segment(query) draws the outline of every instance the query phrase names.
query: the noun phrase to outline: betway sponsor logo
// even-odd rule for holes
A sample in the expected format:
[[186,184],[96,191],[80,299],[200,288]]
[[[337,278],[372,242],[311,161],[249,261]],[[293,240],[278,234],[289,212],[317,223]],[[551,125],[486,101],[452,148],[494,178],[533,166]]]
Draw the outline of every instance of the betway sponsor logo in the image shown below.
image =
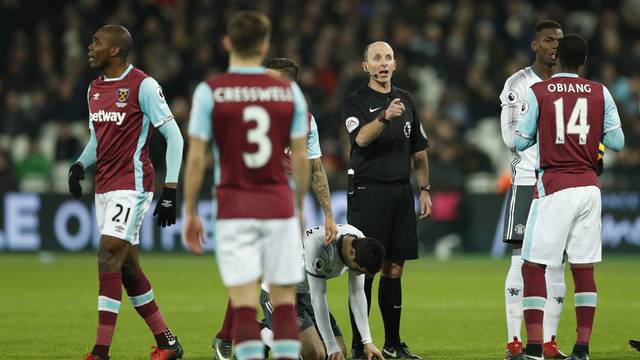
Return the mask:
[[214,89],[214,99],[216,103],[227,102],[293,102],[293,94],[291,88],[287,87],[272,86],[267,88],[255,87],[222,87]]
[[99,112],[90,113],[90,120],[93,122],[115,122],[118,126],[122,124],[125,118],[126,114],[125,112],[109,112],[102,110],[97,111]]

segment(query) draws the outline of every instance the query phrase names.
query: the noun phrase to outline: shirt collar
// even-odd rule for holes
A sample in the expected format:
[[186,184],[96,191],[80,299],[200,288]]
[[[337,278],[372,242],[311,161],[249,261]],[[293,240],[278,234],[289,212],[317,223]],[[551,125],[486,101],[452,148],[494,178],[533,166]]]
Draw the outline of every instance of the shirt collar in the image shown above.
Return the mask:
[[111,82],[112,81],[118,81],[124,79],[133,68],[133,66],[134,65],[130,64],[129,65],[126,69],[119,77],[115,78],[108,78],[105,76],[103,76],[103,81]]
[[566,77],[577,78],[580,76],[577,74],[573,73],[559,72],[561,73],[557,73],[553,75],[552,74],[552,78],[559,77]]
[[229,67],[228,69],[228,73],[243,74],[261,74],[265,73],[265,68],[261,66],[251,67],[245,67],[235,66],[233,67]]
[[346,265],[342,252],[343,243],[344,239],[344,235],[345,236],[349,234],[343,234],[336,240],[337,244],[338,253],[342,263]]
[[395,86],[392,85],[391,90],[390,92],[386,93],[380,92],[373,89],[369,87],[368,83],[364,85],[364,89],[366,93],[377,98],[381,99],[390,98],[388,97],[396,98],[398,97],[398,93]]
[[534,74],[541,80],[545,79],[544,78],[542,75],[537,72],[534,65],[533,65],[529,66],[529,67]]

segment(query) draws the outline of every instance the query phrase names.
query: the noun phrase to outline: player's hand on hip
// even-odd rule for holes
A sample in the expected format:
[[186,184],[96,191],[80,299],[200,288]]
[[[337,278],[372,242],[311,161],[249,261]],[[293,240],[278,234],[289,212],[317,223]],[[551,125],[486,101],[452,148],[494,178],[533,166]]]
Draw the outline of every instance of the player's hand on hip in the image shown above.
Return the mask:
[[166,227],[175,224],[176,220],[177,207],[176,200],[176,189],[174,188],[164,187],[163,191],[161,195],[156,204],[153,214],[153,216],[157,218],[157,224],[162,227]]
[[184,219],[183,228],[183,236],[186,243],[190,250],[199,255],[203,253],[202,246],[206,242],[201,221],[197,215],[190,214],[192,215],[187,214]]
[[335,241],[337,234],[337,226],[334,221],[332,217],[327,217],[325,220],[325,239],[324,244],[327,245]]
[[367,357],[368,360],[373,360],[371,359],[376,358],[379,360],[384,360],[384,358],[380,351],[372,344],[374,343],[369,343],[364,345],[364,352]]
[[328,356],[328,360],[346,360],[343,352],[341,351],[337,351],[333,353],[332,353]]
[[428,218],[431,214],[432,204],[430,196],[430,193],[425,191],[421,191],[419,199],[420,205],[420,212],[419,219],[424,219]]
[[80,163],[76,162],[71,167],[69,171],[68,178],[69,191],[72,196],[77,199],[81,198],[82,192],[82,188],[80,182],[82,180],[85,178],[84,169]]
[[400,98],[397,98],[393,100],[389,106],[385,111],[385,118],[389,120],[393,118],[401,116],[405,110],[404,104],[401,102]]

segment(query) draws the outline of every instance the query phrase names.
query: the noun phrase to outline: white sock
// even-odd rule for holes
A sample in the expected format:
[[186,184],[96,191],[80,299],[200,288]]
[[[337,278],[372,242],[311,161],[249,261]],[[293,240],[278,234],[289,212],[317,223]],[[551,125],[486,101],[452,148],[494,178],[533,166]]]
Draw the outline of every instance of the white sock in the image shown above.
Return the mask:
[[520,335],[523,316],[523,309],[522,305],[523,293],[523,278],[521,270],[522,264],[523,263],[520,255],[513,255],[511,258],[511,264],[505,282],[505,298],[506,314],[508,337],[508,342],[514,341],[514,337],[516,337],[521,341],[522,339]]
[[552,336],[556,336],[565,298],[566,288],[564,276],[564,265],[559,266],[547,266],[545,276],[547,288],[547,301],[545,306],[543,324],[544,343],[551,341]]
[[267,346],[271,347],[272,348],[273,347],[274,337],[272,330],[267,327],[265,327],[261,329],[260,333],[262,342]]

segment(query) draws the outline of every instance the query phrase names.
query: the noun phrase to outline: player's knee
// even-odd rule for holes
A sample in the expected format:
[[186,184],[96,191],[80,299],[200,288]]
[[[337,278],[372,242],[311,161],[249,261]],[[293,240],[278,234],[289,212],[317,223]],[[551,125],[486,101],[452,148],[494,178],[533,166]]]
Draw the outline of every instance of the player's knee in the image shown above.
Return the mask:
[[136,265],[125,262],[122,267],[122,276],[123,280],[130,279],[135,279],[138,277],[140,272],[140,268]]
[[302,348],[302,358],[306,360],[324,360],[326,357],[326,353],[323,345],[321,344],[316,344]]
[[381,275],[385,277],[398,278],[402,276],[404,264],[404,261],[385,261],[382,266],[381,273]]
[[119,262],[117,256],[110,252],[100,252],[98,256],[98,264],[100,272],[110,272],[121,271],[121,266],[119,266]]
[[98,263],[100,272],[113,272],[122,271],[124,260],[124,256],[126,253],[122,248],[100,248],[98,255]]

